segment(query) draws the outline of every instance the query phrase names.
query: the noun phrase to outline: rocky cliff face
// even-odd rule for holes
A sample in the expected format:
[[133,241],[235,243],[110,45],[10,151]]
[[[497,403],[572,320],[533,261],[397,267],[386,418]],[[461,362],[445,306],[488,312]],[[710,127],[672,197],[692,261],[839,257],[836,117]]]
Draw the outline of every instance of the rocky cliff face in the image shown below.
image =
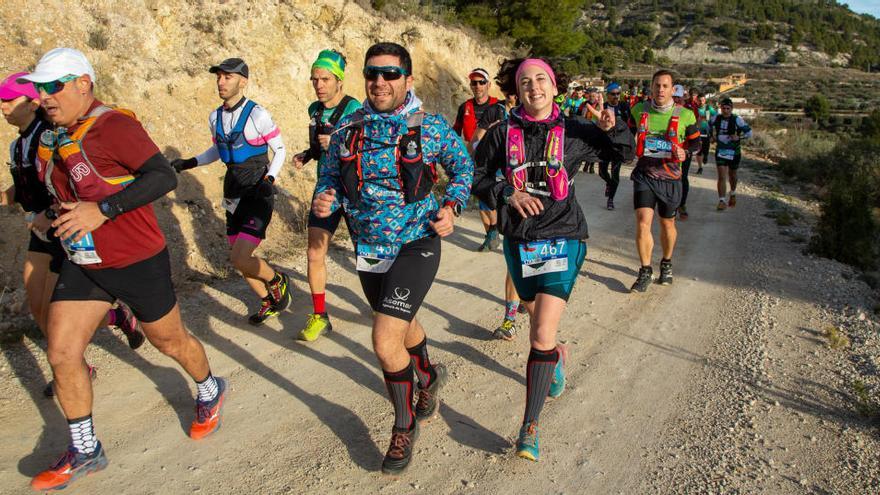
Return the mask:
[[[246,94],[269,110],[282,131],[290,155],[306,147],[307,107],[314,97],[309,81],[310,64],[322,48],[337,48],[349,58],[345,90],[361,100],[364,95],[361,73],[364,51],[375,41],[394,41],[406,45],[413,55],[416,89],[427,110],[453,117],[456,106],[469,95],[465,75],[477,65],[494,72],[501,57],[463,32],[415,19],[391,22],[351,1],[252,0],[247,2],[146,0],[77,2],[64,0],[49,0],[29,4],[29,8],[0,10],[0,49],[5,56],[0,60],[2,75],[32,68],[42,53],[57,46],[72,46],[85,52],[96,69],[98,98],[134,110],[158,145],[170,157],[199,154],[211,144],[207,123],[208,113],[219,105],[213,76],[206,71],[210,65],[233,55],[246,59],[252,74]],[[224,275],[226,250],[220,198],[224,166],[219,163],[182,174],[178,189],[156,204],[179,275]],[[297,173],[289,162],[279,180],[280,192],[265,251],[282,257],[303,243],[301,239],[315,177],[314,164]],[[4,208],[0,216],[0,284],[17,287],[27,241],[20,211]],[[0,123],[0,143],[7,143],[15,137],[14,128]],[[0,174],[0,185],[6,187],[11,181],[5,166]]]

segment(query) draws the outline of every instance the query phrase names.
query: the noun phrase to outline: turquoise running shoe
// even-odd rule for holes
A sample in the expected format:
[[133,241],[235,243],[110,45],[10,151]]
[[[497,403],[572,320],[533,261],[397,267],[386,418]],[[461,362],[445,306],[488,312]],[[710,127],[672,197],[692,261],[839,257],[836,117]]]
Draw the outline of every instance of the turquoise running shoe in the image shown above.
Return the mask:
[[567,350],[564,346],[559,346],[559,358],[556,366],[554,370],[554,375],[548,392],[548,396],[553,399],[555,399],[561,396],[565,389],[566,381],[564,370],[564,364],[567,359]]
[[517,456],[526,459],[536,462],[539,460],[539,444],[537,426],[536,420],[522,425],[516,447],[517,451]]

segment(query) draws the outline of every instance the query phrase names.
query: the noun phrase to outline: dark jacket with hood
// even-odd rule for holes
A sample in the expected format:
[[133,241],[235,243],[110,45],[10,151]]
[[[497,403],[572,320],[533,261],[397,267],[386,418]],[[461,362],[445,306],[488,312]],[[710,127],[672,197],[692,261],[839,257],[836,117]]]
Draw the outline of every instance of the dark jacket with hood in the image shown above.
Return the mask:
[[[568,197],[560,202],[548,197],[538,196],[545,209],[537,215],[523,218],[516,209],[504,203],[503,194],[504,186],[510,183],[506,175],[506,135],[509,123],[505,122],[492,128],[480,142],[475,154],[475,166],[472,193],[489,206],[497,209],[499,231],[507,238],[515,242],[557,238],[576,239],[588,239],[587,221],[576,199],[574,183],[570,184]],[[625,121],[618,119],[614,128],[605,133],[594,123],[580,117],[565,117],[559,112],[556,118],[541,122],[525,120],[520,116],[521,106],[511,110],[510,117],[522,127],[527,162],[544,161],[547,134],[560,120],[564,120],[564,166],[570,179],[574,178],[582,162],[626,162],[633,158],[634,141]],[[530,182],[543,181],[546,173],[544,168],[528,168],[528,178]],[[503,182],[495,177],[499,169],[506,176]]]

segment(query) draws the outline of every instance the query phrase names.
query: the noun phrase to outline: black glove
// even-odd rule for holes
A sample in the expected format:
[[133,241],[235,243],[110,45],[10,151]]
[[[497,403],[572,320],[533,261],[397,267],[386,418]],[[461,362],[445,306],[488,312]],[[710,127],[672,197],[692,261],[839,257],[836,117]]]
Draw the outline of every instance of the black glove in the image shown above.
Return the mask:
[[255,191],[256,196],[261,197],[268,198],[273,196],[274,192],[274,177],[266,175],[256,186]]
[[197,159],[193,157],[194,158],[184,159],[179,158],[171,161],[170,163],[177,173],[194,168],[198,165]]

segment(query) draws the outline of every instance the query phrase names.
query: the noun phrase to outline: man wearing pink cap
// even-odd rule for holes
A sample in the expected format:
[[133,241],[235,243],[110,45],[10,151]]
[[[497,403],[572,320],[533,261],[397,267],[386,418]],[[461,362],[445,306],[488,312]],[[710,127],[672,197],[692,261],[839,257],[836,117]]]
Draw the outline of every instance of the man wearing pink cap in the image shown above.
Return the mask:
[[38,176],[52,194],[58,212],[52,224],[67,254],[51,299],[48,318],[48,357],[55,379],[55,391],[69,426],[71,443],[61,459],[32,479],[31,486],[38,490],[64,489],[78,478],[107,467],[107,459],[95,433],[92,418],[92,390],[83,356],[99,321],[117,298],[125,302],[142,323],[144,333],[159,350],[178,362],[197,383],[196,418],[189,429],[191,438],[202,439],[217,430],[227,386],[224,379],[213,377],[203,346],[184,328],[172,283],[169,255],[151,203],[176,187],[176,174],[132,112],[106,106],[94,97],[95,72],[84,54],[71,48],[58,48],[45,53],[32,73],[17,78],[18,82],[33,82],[49,120],[57,127],[42,134],[37,152]]

